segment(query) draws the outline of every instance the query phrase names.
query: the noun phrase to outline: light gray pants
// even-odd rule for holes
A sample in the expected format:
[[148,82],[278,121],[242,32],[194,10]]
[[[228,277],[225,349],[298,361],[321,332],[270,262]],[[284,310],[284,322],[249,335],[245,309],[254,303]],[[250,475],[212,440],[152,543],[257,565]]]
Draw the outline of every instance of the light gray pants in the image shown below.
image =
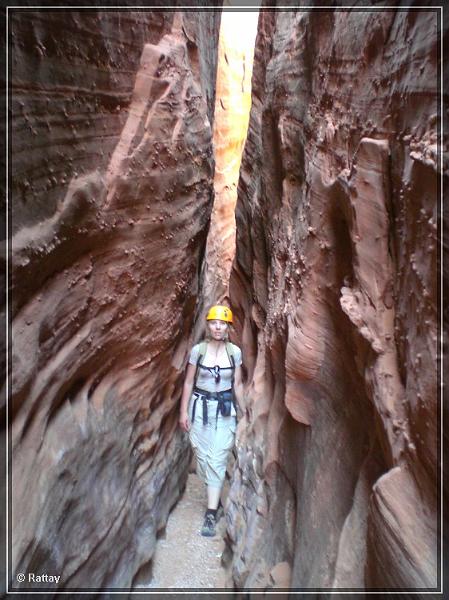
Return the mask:
[[195,418],[192,423],[192,413],[195,396],[192,395],[189,405],[189,414],[191,422],[189,437],[197,459],[197,474],[206,485],[221,488],[225,478],[228,456],[234,445],[236,425],[236,419],[235,414],[224,418],[220,413],[216,418],[217,401],[207,399],[207,424],[203,425],[203,397],[197,399],[195,413]]

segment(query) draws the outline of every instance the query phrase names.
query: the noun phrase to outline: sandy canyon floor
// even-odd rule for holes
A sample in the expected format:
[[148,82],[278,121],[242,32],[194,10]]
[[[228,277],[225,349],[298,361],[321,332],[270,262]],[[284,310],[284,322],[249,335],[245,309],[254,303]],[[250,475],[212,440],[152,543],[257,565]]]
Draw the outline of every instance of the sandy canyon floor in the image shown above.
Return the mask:
[[200,533],[205,510],[205,488],[195,473],[191,473],[188,478],[186,489],[183,496],[170,515],[165,532],[165,537],[158,541],[155,553],[152,578],[148,585],[142,585],[141,588],[173,588],[177,589],[196,588],[219,588],[224,586],[224,571],[221,565],[221,556],[224,546],[223,535],[225,523],[223,516],[217,525],[217,535],[212,538],[203,537]]

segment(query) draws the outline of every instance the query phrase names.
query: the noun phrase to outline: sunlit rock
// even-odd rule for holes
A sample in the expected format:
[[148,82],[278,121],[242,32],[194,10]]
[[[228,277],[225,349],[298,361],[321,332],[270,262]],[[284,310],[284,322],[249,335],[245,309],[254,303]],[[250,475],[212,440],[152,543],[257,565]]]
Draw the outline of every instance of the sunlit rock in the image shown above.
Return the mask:
[[214,178],[214,204],[205,257],[203,296],[206,305],[223,300],[228,294],[229,277],[235,250],[235,206],[237,198],[237,188],[243,145],[246,137],[251,99],[251,83],[254,43],[258,19],[258,11],[234,11],[228,7],[223,13],[221,21],[216,90],[214,125],[214,150],[216,164]]

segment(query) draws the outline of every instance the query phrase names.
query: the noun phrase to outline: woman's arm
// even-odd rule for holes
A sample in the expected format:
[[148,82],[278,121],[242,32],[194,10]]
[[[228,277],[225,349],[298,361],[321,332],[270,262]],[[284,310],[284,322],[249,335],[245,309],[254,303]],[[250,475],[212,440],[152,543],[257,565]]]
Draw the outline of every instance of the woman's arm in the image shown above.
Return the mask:
[[192,392],[195,374],[196,370],[196,366],[189,363],[188,366],[184,383],[181,401],[180,412],[179,424],[183,431],[189,431],[190,427],[190,424],[188,416],[188,403]]
[[239,406],[242,411],[244,410],[243,394],[242,369],[240,365],[235,367],[234,378],[234,389],[236,398]]

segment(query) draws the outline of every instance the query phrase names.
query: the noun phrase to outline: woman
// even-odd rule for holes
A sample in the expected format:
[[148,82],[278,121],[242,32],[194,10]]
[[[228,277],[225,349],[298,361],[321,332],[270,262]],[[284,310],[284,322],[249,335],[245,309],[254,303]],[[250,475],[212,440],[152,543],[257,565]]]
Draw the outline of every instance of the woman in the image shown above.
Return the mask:
[[201,533],[205,536],[215,536],[215,526],[221,491],[225,476],[227,460],[234,443],[237,416],[235,397],[241,406],[242,392],[242,379],[241,372],[242,356],[239,348],[227,341],[229,326],[232,322],[232,312],[227,306],[216,305],[211,307],[207,315],[208,337],[207,341],[196,345],[192,348],[183,389],[179,422],[182,429],[189,432],[189,437],[197,459],[197,473],[207,486],[207,508]]

